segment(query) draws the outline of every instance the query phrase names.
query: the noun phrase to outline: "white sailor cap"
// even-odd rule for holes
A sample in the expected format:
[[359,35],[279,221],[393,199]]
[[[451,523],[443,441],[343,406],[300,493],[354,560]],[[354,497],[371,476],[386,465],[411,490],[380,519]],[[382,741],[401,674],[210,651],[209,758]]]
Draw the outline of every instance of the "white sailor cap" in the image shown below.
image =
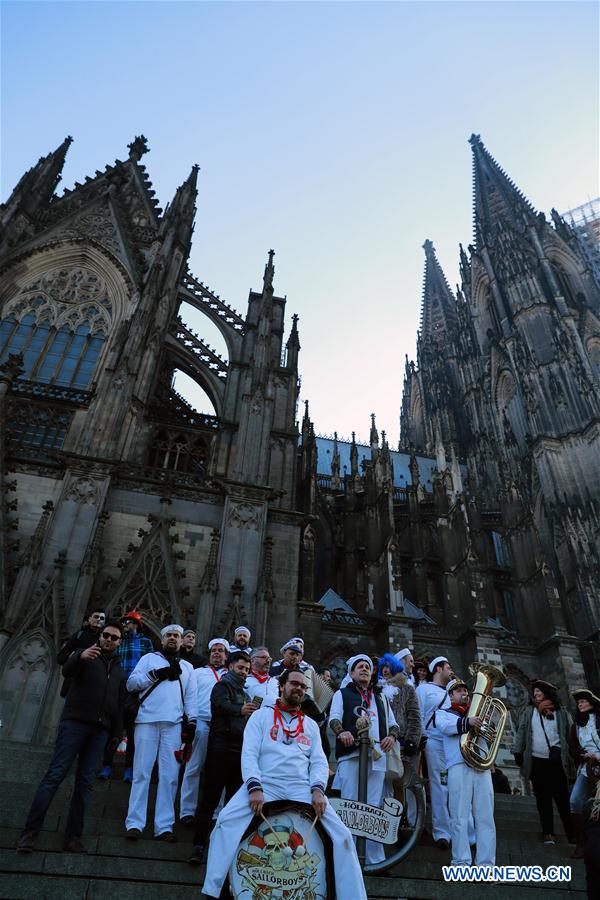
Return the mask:
[[461,677],[457,677],[450,680],[446,688],[448,695],[457,688],[464,687],[468,689],[468,687]]
[[161,637],[166,635],[167,633],[176,631],[182,636],[184,630],[182,626],[178,624],[171,624],[162,628],[160,633]]
[[215,645],[219,644],[223,645],[226,651],[229,652],[230,650],[230,645],[228,641],[224,638],[220,637],[216,637],[209,641],[208,646],[209,652]]
[[282,654],[288,649],[292,649],[303,654],[304,650],[304,643],[294,638],[288,641],[279,649]]
[[448,659],[444,656],[438,656],[431,661],[429,665],[429,669],[430,673],[433,673],[435,666],[440,663],[447,663]]
[[409,655],[412,655],[412,651],[407,647],[399,651],[395,654],[395,656],[398,660],[402,660],[404,658]]
[[245,626],[241,625],[241,626],[236,627],[234,631],[234,637],[235,637],[239,634],[246,633],[250,638],[251,634],[251,633],[250,629]]
[[354,667],[358,662],[363,661],[367,662],[371,670],[373,670],[373,662],[370,657],[365,654],[358,654],[347,660],[347,671],[350,676]]

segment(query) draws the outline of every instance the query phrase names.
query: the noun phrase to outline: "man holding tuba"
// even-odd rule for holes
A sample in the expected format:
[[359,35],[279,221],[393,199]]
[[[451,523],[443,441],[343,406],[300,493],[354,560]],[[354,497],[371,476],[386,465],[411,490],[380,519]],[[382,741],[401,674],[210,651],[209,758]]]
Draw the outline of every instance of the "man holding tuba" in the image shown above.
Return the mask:
[[480,729],[483,723],[479,716],[468,716],[470,698],[467,686],[460,678],[449,681],[447,689],[451,705],[448,709],[440,709],[436,714],[436,726],[443,736],[443,744],[448,774],[448,784],[452,861],[453,865],[472,865],[472,859],[469,837],[469,821],[472,813],[476,837],[476,865],[495,865],[496,837],[494,818],[494,795],[490,768],[479,769],[467,764],[461,752],[460,738],[472,729]]

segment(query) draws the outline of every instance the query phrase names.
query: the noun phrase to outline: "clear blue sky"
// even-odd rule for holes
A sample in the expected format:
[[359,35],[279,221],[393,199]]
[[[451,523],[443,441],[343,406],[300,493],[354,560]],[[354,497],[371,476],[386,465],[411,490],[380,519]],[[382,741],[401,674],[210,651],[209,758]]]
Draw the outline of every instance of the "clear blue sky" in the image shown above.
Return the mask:
[[[208,3],[150,2],[2,3],[1,187],[3,200],[25,169],[69,134],[74,136],[62,185],[68,186],[125,154],[134,134],[145,133],[152,151],[143,159],[163,207],[196,161],[202,168],[191,266],[196,275],[244,313],[249,289],[259,287],[268,248],[276,249],[276,291],[288,296],[288,316],[300,314],[302,397],[309,399],[317,431],[368,434],[370,411],[396,442],[405,353],[413,355],[421,296],[424,238],[432,239],[451,285],[458,279],[458,243],[471,240],[471,159],[467,138],[474,131],[539,210],[565,209],[598,195],[598,5],[590,2]],[[190,323],[214,345],[220,344],[210,323],[198,316]]]

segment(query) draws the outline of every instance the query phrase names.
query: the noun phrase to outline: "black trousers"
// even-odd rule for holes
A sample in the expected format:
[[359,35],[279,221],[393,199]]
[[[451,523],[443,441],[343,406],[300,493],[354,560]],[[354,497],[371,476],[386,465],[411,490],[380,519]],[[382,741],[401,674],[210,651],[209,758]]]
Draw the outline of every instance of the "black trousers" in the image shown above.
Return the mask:
[[206,844],[212,821],[213,814],[219,802],[223,789],[225,789],[225,802],[229,801],[242,784],[241,761],[241,750],[227,750],[211,747],[209,743],[205,765],[204,776],[204,785],[195,815],[195,825],[194,844]]
[[569,789],[566,775],[560,761],[536,757],[532,757],[531,780],[535,796],[543,834],[554,834],[553,799],[556,804],[566,834],[570,838],[573,832],[569,801]]

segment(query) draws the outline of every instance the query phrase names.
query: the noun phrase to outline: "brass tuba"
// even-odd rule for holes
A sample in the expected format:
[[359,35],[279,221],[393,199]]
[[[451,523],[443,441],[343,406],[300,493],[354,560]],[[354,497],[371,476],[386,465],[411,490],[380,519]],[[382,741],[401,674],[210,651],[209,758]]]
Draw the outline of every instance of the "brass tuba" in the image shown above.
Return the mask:
[[508,713],[505,704],[500,700],[491,696],[493,688],[502,687],[506,682],[506,677],[500,669],[491,665],[476,663],[469,665],[469,671],[475,678],[471,702],[467,713],[468,717],[478,717],[482,719],[481,728],[472,728],[459,739],[460,751],[466,763],[473,768],[482,771],[487,770],[494,764],[505,727]]

